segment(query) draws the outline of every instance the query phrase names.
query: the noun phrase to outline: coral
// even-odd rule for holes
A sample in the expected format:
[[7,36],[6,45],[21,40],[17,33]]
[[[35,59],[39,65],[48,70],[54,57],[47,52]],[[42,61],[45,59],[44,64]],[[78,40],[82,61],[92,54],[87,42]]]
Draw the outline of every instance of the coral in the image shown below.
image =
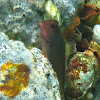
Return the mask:
[[72,26],[64,30],[63,35],[64,39],[69,39],[73,37],[74,35],[75,37],[75,32],[74,32],[76,25],[77,27],[80,23],[80,18],[77,16],[76,16],[72,25]]
[[98,7],[99,9],[100,7],[100,0],[87,0],[87,4],[90,5],[94,5]]
[[92,5],[86,5],[88,4],[84,5],[83,9],[80,11],[79,15],[81,22],[88,26],[93,27],[95,25],[99,15],[100,15],[100,8],[96,7],[98,6]]
[[87,19],[92,16],[98,14],[100,14],[99,12],[100,10],[97,6],[93,5],[86,5],[88,4],[84,5],[84,6],[82,10],[79,15],[80,15],[80,19],[83,20]]
[[82,98],[82,95],[83,97],[85,93],[86,95],[87,90],[94,84],[95,84],[98,78],[99,78],[98,63],[96,59],[91,51],[87,51],[87,53],[84,52],[80,53],[82,52],[78,52],[72,56],[71,55],[68,61],[68,68],[66,67],[67,72],[66,73],[65,91],[65,95],[66,99],[70,98],[71,99],[75,98],[78,99]]

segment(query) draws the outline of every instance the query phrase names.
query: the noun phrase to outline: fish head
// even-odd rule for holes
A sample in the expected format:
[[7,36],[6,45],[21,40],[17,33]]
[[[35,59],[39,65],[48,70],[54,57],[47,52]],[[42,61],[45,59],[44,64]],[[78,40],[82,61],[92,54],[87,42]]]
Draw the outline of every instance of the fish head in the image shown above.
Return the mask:
[[41,29],[41,35],[42,41],[43,39],[46,43],[50,43],[54,41],[55,41],[56,38],[59,37],[60,33],[61,33],[58,22],[55,20],[45,20],[40,23]]

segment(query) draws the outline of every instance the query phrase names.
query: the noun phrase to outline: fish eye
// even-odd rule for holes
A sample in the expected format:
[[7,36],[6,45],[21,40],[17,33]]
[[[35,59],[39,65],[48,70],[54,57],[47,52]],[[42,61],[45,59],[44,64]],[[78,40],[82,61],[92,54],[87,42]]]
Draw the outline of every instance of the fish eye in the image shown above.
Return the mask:
[[55,29],[57,26],[53,23],[51,23],[50,26],[51,28]]

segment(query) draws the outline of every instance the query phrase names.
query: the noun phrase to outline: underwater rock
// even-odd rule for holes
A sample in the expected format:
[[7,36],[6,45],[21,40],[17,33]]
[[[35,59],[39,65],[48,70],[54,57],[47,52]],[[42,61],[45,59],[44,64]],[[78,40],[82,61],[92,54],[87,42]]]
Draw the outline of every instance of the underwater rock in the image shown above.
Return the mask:
[[[52,67],[49,62],[42,54],[41,50],[34,48],[31,50],[26,49],[23,43],[19,41],[9,40],[9,39],[2,31],[0,34],[0,100],[21,100],[60,100],[59,83],[56,74],[53,70]],[[20,80],[20,84],[19,82]],[[5,87],[7,88],[4,88]],[[19,87],[21,88],[18,88]]]
[[43,19],[43,18],[38,10],[36,5],[40,5],[35,1],[33,0],[33,3],[32,0],[23,0],[25,1],[21,0],[0,0],[0,31],[6,33],[10,38],[11,39],[19,40],[24,42],[25,46],[30,46],[34,44],[34,45],[38,47],[39,45],[40,28],[40,23]]
[[[65,96],[66,100],[74,100],[75,98],[78,99],[82,98],[87,92],[88,89],[93,85],[94,85],[99,77],[98,65],[97,61],[94,56],[92,52],[88,50],[84,52],[78,52],[75,54],[70,56],[68,63],[68,66],[66,68],[66,73],[65,88]],[[85,53],[86,52],[88,53]]]
[[81,9],[84,4],[84,0],[51,0],[58,8],[59,12],[60,11],[62,23],[66,29],[67,26],[67,28],[71,26],[74,20],[76,13],[78,13],[80,9]]
[[43,7],[46,1],[47,0],[29,0],[29,4],[30,2],[33,6],[34,7],[36,8],[34,9],[43,10]]
[[98,24],[94,26],[93,31],[93,40],[96,41],[100,46],[100,24]]

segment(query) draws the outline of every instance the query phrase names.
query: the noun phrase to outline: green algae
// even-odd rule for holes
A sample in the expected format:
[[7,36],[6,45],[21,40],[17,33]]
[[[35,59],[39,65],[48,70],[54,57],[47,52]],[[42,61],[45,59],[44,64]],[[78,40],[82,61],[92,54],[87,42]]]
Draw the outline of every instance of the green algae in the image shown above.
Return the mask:
[[46,13],[44,15],[44,19],[47,20],[53,19],[51,20],[57,20],[59,22],[59,26],[61,24],[61,20],[60,13],[58,9],[51,1],[47,1],[45,4],[45,9]]

